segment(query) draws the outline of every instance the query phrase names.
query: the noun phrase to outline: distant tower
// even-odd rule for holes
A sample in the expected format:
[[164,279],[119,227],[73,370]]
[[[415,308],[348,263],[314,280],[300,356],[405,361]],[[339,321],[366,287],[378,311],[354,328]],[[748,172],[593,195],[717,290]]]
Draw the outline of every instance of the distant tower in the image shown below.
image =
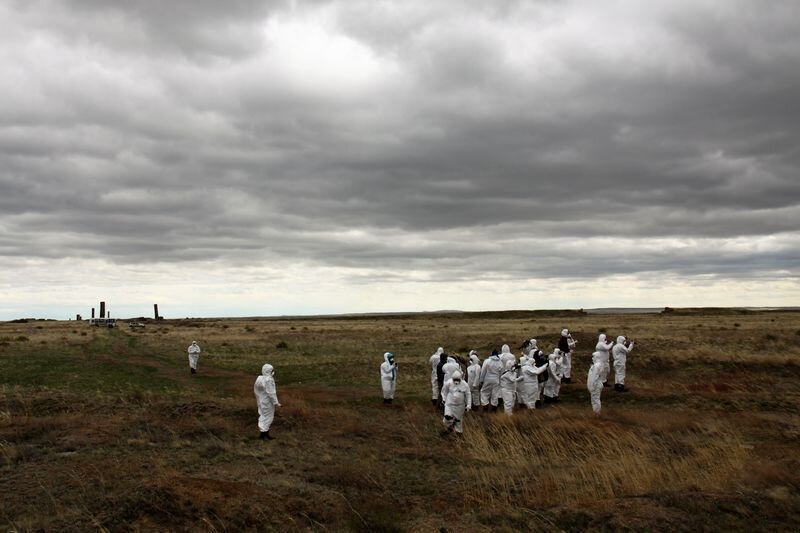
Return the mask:
[[106,302],[102,301],[100,303],[100,312],[99,310],[100,316],[98,317],[102,319],[105,318],[105,303]]
[[156,304],[154,304],[154,317],[157,321],[159,318],[158,305]]

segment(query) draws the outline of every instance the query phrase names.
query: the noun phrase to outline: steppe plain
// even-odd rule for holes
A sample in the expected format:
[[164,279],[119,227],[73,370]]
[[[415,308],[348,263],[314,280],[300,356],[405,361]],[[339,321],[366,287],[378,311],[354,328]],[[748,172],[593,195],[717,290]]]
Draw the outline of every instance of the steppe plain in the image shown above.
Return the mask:
[[[78,321],[0,322],[0,524],[9,531],[165,530],[236,531],[258,530],[371,531],[662,530],[679,531],[800,530],[800,312],[677,310],[663,314],[589,315],[573,312],[460,313],[354,317],[149,320],[143,329],[93,327]],[[441,416],[431,407],[428,357],[439,345],[462,356],[476,348],[482,358],[505,342],[517,349],[523,338],[536,337],[543,348],[552,349],[562,327],[569,327],[579,342],[571,385],[563,385],[560,405],[513,415],[468,413],[463,438],[441,437]],[[600,331],[637,340],[628,362],[627,395],[604,389],[602,416],[592,414],[585,382],[592,350]],[[265,361],[274,365],[280,402],[271,443],[258,440],[253,383]],[[384,351],[393,351],[400,366],[397,399],[391,407],[382,404],[378,371]],[[186,347],[194,339],[202,346],[199,375],[189,375]]]

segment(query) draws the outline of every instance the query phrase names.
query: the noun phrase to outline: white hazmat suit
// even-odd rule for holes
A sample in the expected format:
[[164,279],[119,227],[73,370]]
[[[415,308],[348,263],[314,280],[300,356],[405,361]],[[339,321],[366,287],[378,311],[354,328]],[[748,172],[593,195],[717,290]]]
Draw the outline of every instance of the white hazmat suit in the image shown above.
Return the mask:
[[[448,356],[447,361],[442,367],[442,370],[444,374],[444,378],[443,383],[445,383],[451,379],[455,371],[461,371],[460,366],[454,357]],[[442,399],[444,398],[442,394]]]
[[615,389],[619,391],[626,391],[624,384],[625,380],[627,356],[634,347],[634,343],[632,342],[627,346],[625,346],[625,342],[626,338],[623,336],[619,336],[612,350],[613,360],[613,364],[615,372]]
[[196,341],[192,341],[191,345],[187,348],[190,369],[191,373],[196,373],[199,357],[201,350],[199,346]]
[[262,439],[272,439],[269,432],[274,416],[275,408],[281,406],[277,396],[274,378],[274,371],[273,366],[269,364],[265,364],[262,368],[262,375],[257,378],[254,385],[254,392],[257,403],[259,416],[258,425]]
[[587,380],[587,388],[590,394],[591,405],[594,412],[599,415],[601,408],[601,395],[603,388],[603,380],[604,368],[607,368],[608,364],[603,362],[603,355],[597,351],[592,354],[593,363],[589,370]]
[[[516,405],[520,407],[526,406],[524,399],[525,395],[524,379],[517,384],[515,396]],[[527,355],[521,355],[519,359],[519,363],[516,372],[518,377],[522,377],[522,371],[523,367],[527,364],[528,359]]]
[[467,369],[467,384],[469,385],[472,399],[472,406],[476,407],[480,405],[480,376],[481,370],[480,361],[475,351],[474,350],[470,352],[470,365]]
[[496,409],[500,390],[500,375],[503,370],[503,364],[496,352],[485,360],[482,366],[480,377],[481,389],[480,393],[481,397],[481,405],[485,407],[491,403],[492,407]]
[[517,382],[522,380],[524,378],[518,377],[514,368],[515,364],[512,360],[506,362],[503,374],[501,376],[500,383],[501,393],[503,400],[503,405],[505,414],[510,416],[513,412]]
[[548,367],[547,363],[538,367],[537,368],[534,357],[529,357],[522,369],[522,381],[518,386],[518,392],[522,399],[522,403],[529,409],[535,409],[535,401],[539,399],[539,375],[543,373]]
[[516,364],[516,356],[510,351],[510,347],[506,344],[504,344],[501,349],[500,357],[504,369],[506,364],[510,361],[514,364]]
[[571,383],[572,352],[577,342],[572,337],[568,329],[564,328],[561,332],[561,337],[558,346],[562,353],[564,361],[564,377],[563,381],[567,383]]
[[429,362],[432,368],[431,376],[432,394],[432,402],[435,406],[438,402],[440,393],[437,378],[437,367],[440,361],[440,356],[444,351],[444,347],[439,347],[435,353],[430,356]]
[[559,402],[558,397],[560,389],[561,378],[563,377],[563,357],[559,349],[555,349],[553,353],[548,356],[548,379],[544,387],[545,403],[550,403]]
[[600,359],[605,365],[601,368],[603,384],[607,387],[608,374],[610,369],[609,366],[609,350],[613,347],[613,342],[606,342],[606,334],[599,334],[598,341],[595,350],[600,353]]
[[381,364],[380,369],[381,384],[383,393],[384,403],[391,403],[394,397],[397,379],[397,366],[394,360],[394,355],[390,352],[386,352],[384,355],[384,362]]
[[453,374],[452,378],[443,385],[442,390],[442,394],[445,408],[443,421],[448,431],[455,430],[456,433],[462,433],[463,429],[462,423],[465,412],[471,409],[472,401],[470,387],[463,381],[461,372],[457,370]]

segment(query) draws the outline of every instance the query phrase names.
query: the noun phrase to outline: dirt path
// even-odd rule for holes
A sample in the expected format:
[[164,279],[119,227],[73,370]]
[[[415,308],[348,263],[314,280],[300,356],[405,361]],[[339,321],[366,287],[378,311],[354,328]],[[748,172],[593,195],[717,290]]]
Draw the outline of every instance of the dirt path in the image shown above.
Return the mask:
[[[208,376],[221,379],[224,384],[224,388],[232,392],[251,388],[254,377],[241,371],[216,368],[202,365],[196,375],[191,374],[188,368],[188,360],[186,366],[174,366],[165,364],[163,359],[147,353],[147,349],[129,346],[127,340],[130,336],[126,336],[115,339],[112,349],[113,353],[124,358],[125,363],[149,367],[155,369],[158,377],[165,378],[180,384],[193,387],[198,386],[198,381],[194,376]],[[113,364],[122,362],[117,358],[109,355],[98,358]]]

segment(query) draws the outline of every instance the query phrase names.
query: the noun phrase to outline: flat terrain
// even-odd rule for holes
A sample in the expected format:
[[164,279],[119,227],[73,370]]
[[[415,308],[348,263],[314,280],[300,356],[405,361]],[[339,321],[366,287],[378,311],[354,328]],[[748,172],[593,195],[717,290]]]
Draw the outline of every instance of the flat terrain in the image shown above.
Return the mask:
[[[496,313],[326,319],[195,319],[148,322],[145,329],[101,329],[72,321],[0,322],[0,524],[7,530],[85,531],[90,530],[273,530],[454,531],[575,530],[799,530],[800,522],[800,313],[680,311],[663,315],[554,316],[546,313]],[[565,325],[579,341],[572,384],[562,386],[562,405],[513,415],[467,414],[464,438],[441,437],[441,416],[431,408],[428,358],[438,345],[462,355],[475,348],[483,359],[492,348],[534,337],[551,350]],[[631,336],[638,342],[628,361],[628,395],[604,390],[602,417],[592,416],[585,380],[598,331]],[[274,364],[281,403],[269,443],[258,440],[253,383],[265,361]],[[400,367],[397,400],[390,408],[382,404],[377,369],[386,350],[394,352]],[[199,375],[190,376],[185,348],[194,339],[202,346]]]

